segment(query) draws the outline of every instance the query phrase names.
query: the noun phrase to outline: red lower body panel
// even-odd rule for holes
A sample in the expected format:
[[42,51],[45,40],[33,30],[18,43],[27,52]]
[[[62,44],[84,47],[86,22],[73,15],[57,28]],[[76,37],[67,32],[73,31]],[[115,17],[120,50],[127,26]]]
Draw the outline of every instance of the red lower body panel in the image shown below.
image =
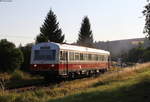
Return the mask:
[[103,62],[95,63],[91,62],[93,63],[77,63],[63,64],[31,64],[31,70],[44,71],[54,70],[55,71],[70,70],[82,70],[91,69],[95,69],[108,68],[108,63],[107,62]]

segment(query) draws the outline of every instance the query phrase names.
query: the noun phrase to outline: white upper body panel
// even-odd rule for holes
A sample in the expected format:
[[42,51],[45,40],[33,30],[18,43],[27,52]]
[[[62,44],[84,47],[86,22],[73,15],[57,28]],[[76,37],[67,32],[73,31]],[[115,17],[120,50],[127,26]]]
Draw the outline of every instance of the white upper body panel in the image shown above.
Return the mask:
[[71,45],[63,44],[58,44],[60,48],[60,49],[65,50],[77,51],[82,52],[96,53],[103,54],[105,54],[109,55],[111,54],[107,51],[98,49],[91,48],[80,46]]
[[33,50],[40,49],[40,47],[45,47],[43,46],[48,47],[49,45],[51,49],[62,50],[77,51],[82,52],[97,53],[103,54],[110,55],[110,52],[104,50],[91,48],[80,46],[65,44],[60,44],[51,42],[47,42],[45,43],[41,43],[34,46],[33,46],[32,50],[35,49]]
[[[31,58],[31,64],[34,64],[32,63],[36,64],[40,63],[42,64],[57,63],[59,62],[59,52],[63,50],[66,51],[82,52],[83,53],[93,53],[101,55],[105,55],[109,56],[111,54],[107,51],[98,49],[96,49],[85,47],[72,45],[64,44],[60,44],[51,42],[47,42],[45,43],[41,43],[37,44],[32,47]],[[35,50],[42,50],[40,49],[45,49],[54,50],[56,51],[55,55],[56,59],[54,61],[46,60],[42,61],[44,60],[34,60],[35,56]]]

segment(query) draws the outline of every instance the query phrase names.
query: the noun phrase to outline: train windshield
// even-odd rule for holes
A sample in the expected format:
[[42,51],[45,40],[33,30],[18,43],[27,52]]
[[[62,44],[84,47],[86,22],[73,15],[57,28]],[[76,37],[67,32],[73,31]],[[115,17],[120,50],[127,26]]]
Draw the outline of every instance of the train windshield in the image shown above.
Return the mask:
[[34,60],[40,60],[53,61],[55,60],[56,52],[56,50],[35,50],[34,53]]

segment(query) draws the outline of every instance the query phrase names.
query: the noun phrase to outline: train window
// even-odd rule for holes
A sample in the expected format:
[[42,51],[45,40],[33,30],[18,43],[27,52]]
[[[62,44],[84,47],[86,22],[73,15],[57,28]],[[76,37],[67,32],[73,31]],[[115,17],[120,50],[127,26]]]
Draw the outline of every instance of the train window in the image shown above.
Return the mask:
[[98,60],[101,61],[102,61],[102,56],[100,55],[98,55]]
[[80,54],[79,53],[75,53],[75,60],[79,60],[80,58]]
[[67,60],[67,56],[68,58],[67,53],[66,51],[65,51],[60,51],[60,60],[64,61]]
[[55,60],[56,52],[56,50],[35,50],[34,53],[34,60]]
[[69,60],[74,60],[74,52],[69,52]]
[[107,56],[105,56],[105,61],[107,61]]
[[95,61],[94,60],[94,55],[91,55],[91,60]]
[[96,61],[98,59],[96,57],[98,56],[95,54],[93,56],[93,60]]
[[92,60],[92,55],[90,54],[88,54],[88,60]]
[[96,55],[96,61],[98,61],[98,55]]
[[64,52],[60,51],[60,60],[63,60],[63,53]]
[[108,57],[106,55],[105,57],[105,61],[108,61]]
[[90,59],[94,61],[95,58],[93,57],[95,57],[92,53],[91,57],[93,58]]
[[84,58],[83,53],[80,53],[80,60],[84,60]]
[[103,56],[103,61],[105,61],[105,56]]
[[83,60],[88,60],[88,54],[83,54]]
[[105,58],[102,54],[101,59],[102,62],[103,60],[104,62]]

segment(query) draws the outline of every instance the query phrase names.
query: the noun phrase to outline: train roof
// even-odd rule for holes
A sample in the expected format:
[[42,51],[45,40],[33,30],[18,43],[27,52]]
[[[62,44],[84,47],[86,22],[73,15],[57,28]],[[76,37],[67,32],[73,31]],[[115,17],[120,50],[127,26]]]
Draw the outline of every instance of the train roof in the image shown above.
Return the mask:
[[80,46],[67,44],[62,44],[51,42],[43,42],[45,43],[40,43],[34,46],[34,47],[37,46],[42,46],[46,45],[46,46],[50,45],[57,46],[59,49],[64,50],[69,50],[74,51],[85,52],[98,53],[106,54],[110,55],[110,52],[108,51],[103,50],[99,49],[92,48]]

